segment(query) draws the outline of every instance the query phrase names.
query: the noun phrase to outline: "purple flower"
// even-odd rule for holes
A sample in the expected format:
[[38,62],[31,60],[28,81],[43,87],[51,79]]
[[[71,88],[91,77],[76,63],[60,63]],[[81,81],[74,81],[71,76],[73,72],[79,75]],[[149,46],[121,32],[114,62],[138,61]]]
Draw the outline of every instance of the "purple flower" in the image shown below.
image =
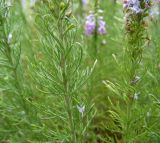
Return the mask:
[[130,0],[131,10],[137,14],[143,11],[140,7],[140,1],[138,0]]
[[85,7],[88,3],[88,0],[82,0],[82,3]]
[[[100,33],[101,35],[106,34],[106,23],[103,18],[104,17],[100,16],[97,18],[97,23],[96,20],[95,16],[92,12],[89,16],[87,16],[85,24],[85,31],[86,35],[91,35],[95,32],[96,28],[99,35]],[[97,24],[97,29],[96,27],[96,22]]]
[[[128,9],[129,9],[133,12],[137,14],[143,12],[143,10],[140,5],[140,0],[124,0],[123,4],[123,8]],[[145,4],[145,8],[148,8],[149,6],[150,0],[144,0]]]
[[128,0],[124,0],[123,3],[123,8],[128,8],[129,6],[129,1]]
[[104,35],[102,34],[106,34],[106,23],[103,18],[104,17],[99,17],[98,24],[98,33]]
[[137,14],[142,12],[143,11],[139,6],[135,5],[130,9],[133,11],[133,12]]
[[92,13],[88,16],[87,16],[85,24],[85,31],[86,35],[92,35],[96,27],[96,25],[95,18],[93,13]]

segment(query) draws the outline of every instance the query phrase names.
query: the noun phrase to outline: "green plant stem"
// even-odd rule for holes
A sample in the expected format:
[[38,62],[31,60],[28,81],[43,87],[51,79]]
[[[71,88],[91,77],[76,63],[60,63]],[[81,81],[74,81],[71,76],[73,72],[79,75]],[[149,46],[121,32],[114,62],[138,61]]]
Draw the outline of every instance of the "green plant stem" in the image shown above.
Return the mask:
[[[66,69],[67,62],[66,55],[66,51],[67,51],[65,47],[62,47],[64,52],[62,53],[61,54],[61,60],[60,64],[61,62],[60,66],[62,70],[62,74],[63,80],[62,79],[64,91],[64,99],[66,106],[66,110],[68,115],[68,119],[70,127],[71,135],[71,143],[76,143],[76,137],[74,124],[73,117],[72,102],[73,102],[72,100],[72,96],[70,94],[68,87],[68,79]],[[62,40],[65,44],[66,39],[65,38],[67,37],[64,37],[63,32],[64,27],[63,23],[63,19],[61,20],[60,20],[58,24],[59,26],[59,35]]]
[[79,0],[80,8],[80,15],[82,18],[83,14],[83,5],[82,0]]
[[71,134],[71,143],[76,143],[76,137],[74,124],[73,117],[72,108],[72,104],[70,103],[72,103],[71,99],[69,95],[65,95],[65,100],[66,108],[68,116],[70,126]]
[[95,3],[94,9],[95,17],[96,24],[95,31],[93,37],[94,53],[94,58],[96,58],[98,53],[98,10],[99,0],[96,0]]
[[71,136],[71,143],[76,143],[76,138],[74,124],[73,118],[72,107],[72,98],[70,94],[69,95],[68,87],[68,83],[67,76],[65,71],[66,59],[64,58],[64,54],[62,59],[64,60],[62,66],[61,65],[62,70],[63,80],[64,92],[64,96],[66,107],[67,112],[70,126],[71,134],[72,138]]

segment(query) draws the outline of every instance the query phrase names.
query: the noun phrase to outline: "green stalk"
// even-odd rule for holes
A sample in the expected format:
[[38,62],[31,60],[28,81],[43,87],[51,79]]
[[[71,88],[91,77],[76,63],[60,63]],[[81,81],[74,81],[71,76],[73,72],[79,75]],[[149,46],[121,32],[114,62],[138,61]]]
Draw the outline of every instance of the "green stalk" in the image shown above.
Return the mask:
[[72,106],[72,101],[70,100],[72,100],[70,96],[65,94],[64,97],[65,95],[65,100],[66,108],[68,116],[69,122],[71,133],[71,143],[76,143],[77,142],[76,139],[77,141],[76,137],[74,123],[73,119]]
[[[67,63],[66,55],[66,51],[67,51],[65,47],[61,47],[63,48],[63,53],[61,53],[62,57],[61,55],[61,64],[60,66],[62,70],[63,83],[64,93],[64,99],[66,106],[66,110],[68,115],[68,119],[70,127],[71,135],[71,143],[76,143],[76,137],[74,124],[73,117],[72,102],[72,98],[70,94],[70,92],[68,88],[68,79],[66,71],[66,68],[65,70]],[[63,43],[66,43],[67,39],[66,38],[63,31],[64,31],[65,27],[64,22],[63,24],[64,17],[58,22],[59,28],[59,37],[62,39]],[[68,1],[68,5],[71,4],[72,6],[72,1]],[[62,45],[65,46],[67,45]]]
[[80,10],[80,15],[82,18],[83,14],[83,5],[82,0],[79,0]]
[[61,64],[62,72],[63,79],[64,93],[64,98],[66,106],[66,108],[68,116],[69,123],[71,132],[71,143],[76,143],[76,138],[74,124],[73,118],[72,107],[72,98],[70,94],[69,95],[68,86],[68,82],[67,75],[65,70],[66,60],[64,54],[63,55],[61,61],[62,59],[62,66]]
[[93,36],[93,40],[94,52],[94,58],[96,58],[98,53],[98,12],[99,0],[97,0],[95,1],[94,10],[96,24],[95,31]]

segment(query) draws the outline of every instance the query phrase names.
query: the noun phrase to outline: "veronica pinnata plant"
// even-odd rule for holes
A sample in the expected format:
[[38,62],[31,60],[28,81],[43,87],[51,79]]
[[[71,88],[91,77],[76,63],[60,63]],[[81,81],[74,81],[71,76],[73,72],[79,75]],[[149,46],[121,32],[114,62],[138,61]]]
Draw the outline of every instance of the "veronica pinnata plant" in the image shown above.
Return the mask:
[[39,84],[38,90],[43,94],[46,94],[52,96],[53,103],[52,104],[54,108],[51,112],[52,112],[53,120],[50,122],[59,122],[51,131],[53,134],[53,142],[63,142],[76,143],[85,141],[85,134],[90,122],[94,115],[94,113],[90,108],[94,107],[84,101],[85,97],[81,94],[79,94],[86,81],[89,77],[93,69],[82,69],[83,55],[83,48],[81,43],[77,42],[77,30],[78,24],[76,20],[72,14],[72,2],[68,1],[58,0],[53,2],[49,1],[45,1],[39,4],[39,8],[37,10],[38,14],[37,19],[37,26],[40,32],[40,39],[42,46],[42,56],[37,59],[39,63],[36,67],[36,79]]

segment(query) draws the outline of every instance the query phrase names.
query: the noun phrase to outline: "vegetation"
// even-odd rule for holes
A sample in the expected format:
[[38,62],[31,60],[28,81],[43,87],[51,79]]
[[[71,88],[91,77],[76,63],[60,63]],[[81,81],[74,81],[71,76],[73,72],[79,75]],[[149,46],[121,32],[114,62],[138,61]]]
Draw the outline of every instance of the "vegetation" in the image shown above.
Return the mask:
[[79,0],[75,1],[71,0],[33,0],[29,1],[25,0],[0,0],[0,143],[160,143],[160,137],[160,53],[159,40],[160,36],[159,1],[141,0],[124,0],[123,2],[114,0]]

